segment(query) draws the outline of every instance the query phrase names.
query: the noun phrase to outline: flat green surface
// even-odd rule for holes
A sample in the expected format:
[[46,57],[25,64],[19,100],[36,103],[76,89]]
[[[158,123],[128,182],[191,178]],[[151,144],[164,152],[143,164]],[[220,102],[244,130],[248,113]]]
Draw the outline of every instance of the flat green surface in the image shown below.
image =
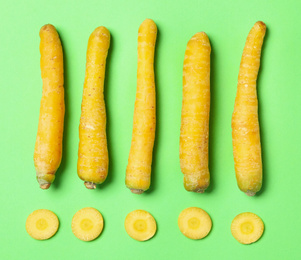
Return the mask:
[[[0,0],[0,84],[1,88],[0,117],[1,148],[0,227],[0,259],[59,259],[280,259],[299,259],[301,235],[300,171],[301,143],[300,98],[301,22],[301,1],[222,1],[174,1],[170,0],[154,1],[105,1],[101,0],[71,1],[8,1]],[[210,152],[211,187],[204,195],[186,192],[183,187],[183,179],[179,163],[179,141],[182,92],[182,69],[186,44],[192,35],[204,30],[210,38],[212,49]],[[263,21],[268,25],[258,83],[264,171],[264,182],[262,191],[258,196],[250,198],[238,190],[234,173],[231,134],[231,119],[234,103],[240,59],[247,34],[257,20]],[[102,187],[94,191],[86,190],[76,171],[80,109],[85,69],[85,59],[88,36],[99,25],[104,25],[110,30],[112,38],[107,67],[105,93],[108,121],[108,137],[110,161],[109,177]],[[33,160],[33,154],[37,128],[42,85],[39,63],[39,28],[46,23],[51,23],[57,27],[64,47],[66,110],[63,159],[54,184],[48,191],[40,190],[36,181]],[[152,184],[150,191],[140,196],[132,194],[124,185],[125,173],[131,139],[133,112],[136,88],[137,48],[137,31],[140,24],[145,18],[152,18],[158,26],[158,35],[156,59],[157,105],[157,132],[154,153]],[[177,218],[182,209],[196,205],[207,211],[212,218],[213,228],[208,237],[199,241],[192,241],[182,235],[177,227]],[[104,231],[98,239],[89,243],[80,241],[71,233],[71,219],[76,211],[88,206],[97,208],[103,215],[105,224]],[[257,243],[247,246],[239,244],[232,236],[230,230],[231,221],[237,214],[246,211],[254,212],[262,218],[266,228],[263,236]],[[60,222],[59,232],[48,241],[35,241],[25,231],[25,220],[32,211],[41,208],[50,209],[58,215]],[[127,235],[124,228],[124,221],[126,214],[135,209],[146,209],[157,219],[158,231],[154,238],[146,242],[137,242]]]

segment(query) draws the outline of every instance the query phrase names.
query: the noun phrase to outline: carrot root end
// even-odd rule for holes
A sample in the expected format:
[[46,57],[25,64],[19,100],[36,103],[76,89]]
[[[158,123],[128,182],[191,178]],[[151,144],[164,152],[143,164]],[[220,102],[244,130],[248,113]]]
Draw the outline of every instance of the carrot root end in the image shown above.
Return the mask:
[[132,193],[137,194],[142,194],[144,191],[145,190],[139,189],[130,189]]
[[253,196],[257,193],[249,190],[245,192],[245,194],[252,197]]
[[96,189],[96,184],[92,182],[85,181],[84,184],[87,189]]

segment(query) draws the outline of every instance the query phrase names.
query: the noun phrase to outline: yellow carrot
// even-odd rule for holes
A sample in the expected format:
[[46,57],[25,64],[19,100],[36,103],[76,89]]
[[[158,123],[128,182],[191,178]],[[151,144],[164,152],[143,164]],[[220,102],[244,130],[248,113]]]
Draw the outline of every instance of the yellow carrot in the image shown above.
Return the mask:
[[42,189],[48,189],[55,178],[55,174],[61,162],[62,152],[62,144],[65,108],[64,101],[64,82],[63,55],[62,48],[58,33],[53,25],[47,24],[40,29],[40,49],[41,57],[40,61],[41,73],[43,84],[43,89],[40,107],[40,112],[38,129],[34,154],[34,162],[36,171],[37,179]]
[[155,90],[154,67],[154,55],[157,32],[157,27],[153,20],[147,18],[140,26],[138,33],[138,58],[137,81],[137,88],[134,115],[132,140],[126,173],[126,186],[134,193],[138,194],[142,193],[150,187],[150,181],[152,157],[153,148],[155,136],[156,118],[156,105]]
[[203,31],[194,35],[188,42],[185,54],[183,72],[183,95],[181,121],[180,144],[180,160],[181,170],[184,175],[184,186],[187,191],[192,191],[202,193],[209,186],[210,180],[210,175],[208,165],[208,149],[209,127],[210,101],[210,57],[211,49],[208,36]]
[[245,192],[247,195],[252,196],[261,189],[262,183],[262,169],[261,150],[260,135],[258,117],[258,105],[256,85],[257,77],[260,64],[261,49],[266,30],[266,25],[262,22],[256,22],[249,34],[247,38],[242,57],[240,67],[238,79],[237,92],[232,120],[232,134],[233,150],[236,176],[238,185],[241,191]]
[[83,93],[79,131],[79,138],[80,138],[78,154],[78,162],[77,166],[78,176],[85,182],[85,186],[89,189],[95,189],[97,184],[103,183],[107,177],[109,160],[108,157],[106,130],[106,112],[103,92],[104,88],[105,68],[107,55],[110,44],[110,32],[104,27],[97,27],[89,38],[87,52],[86,72]]

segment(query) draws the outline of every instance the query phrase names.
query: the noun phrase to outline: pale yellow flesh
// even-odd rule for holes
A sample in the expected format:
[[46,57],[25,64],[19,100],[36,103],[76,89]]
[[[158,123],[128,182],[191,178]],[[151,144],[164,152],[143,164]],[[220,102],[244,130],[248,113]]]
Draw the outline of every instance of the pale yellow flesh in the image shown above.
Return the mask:
[[62,145],[65,107],[64,102],[64,79],[63,56],[62,48],[59,36],[54,26],[49,24],[47,24],[40,29],[40,51],[41,57],[40,61],[41,73],[43,84],[43,89],[40,107],[40,114],[34,154],[34,161],[37,178],[41,188],[47,189],[53,181],[55,177],[55,173],[60,165],[62,156]]
[[194,240],[198,239],[202,239],[208,235],[210,231],[212,226],[212,222],[210,217],[207,212],[199,208],[195,207],[191,207],[183,210],[180,214],[178,218],[178,225],[181,232],[187,237]]
[[150,187],[150,183],[152,156],[155,136],[156,120],[156,106],[155,87],[154,64],[154,56],[157,31],[156,24],[151,19],[147,19],[139,26],[138,37],[138,57],[137,80],[137,88],[134,112],[133,127],[132,139],[126,172],[126,186],[134,192],[134,193],[139,194],[146,190]]
[[209,186],[210,181],[210,177],[208,165],[209,124],[210,104],[210,57],[211,49],[209,39],[203,31],[194,35],[187,44],[184,61],[183,74],[183,95],[181,121],[180,144],[180,160],[181,170],[184,175],[184,186],[187,191],[202,192]]
[[155,219],[153,217],[149,212],[142,210],[136,210],[131,212],[126,216],[125,223],[125,229],[129,236],[136,240],[140,241],[144,241],[148,240],[154,236],[157,228]]
[[258,117],[258,105],[256,84],[258,72],[260,65],[261,50],[266,30],[266,25],[262,22],[257,22],[251,30],[247,38],[242,57],[240,67],[238,79],[237,92],[232,120],[232,132],[233,152],[237,182],[240,190],[252,196],[261,189],[262,183],[262,165],[261,152],[260,133]]
[[26,230],[29,235],[33,238],[39,240],[44,240],[48,239],[54,235],[57,231],[59,226],[59,221],[57,217],[52,211],[44,209],[39,209],[41,210],[36,210],[29,215],[26,221]]
[[104,84],[106,60],[108,51],[110,44],[110,32],[104,27],[97,27],[89,38],[87,52],[86,73],[83,91],[83,95],[81,109],[81,114],[79,130],[79,144],[77,170],[79,178],[84,181],[87,188],[92,189],[96,187],[96,184],[100,184],[104,182],[107,176],[109,160],[108,155],[106,131],[106,112],[104,98]]
[[243,244],[248,244],[256,242],[262,235],[264,230],[264,225],[260,217],[253,213],[247,212],[238,215],[234,218],[231,224],[231,232],[234,238],[239,242]]
[[94,208],[89,207],[79,210],[73,217],[71,227],[74,235],[81,240],[86,241],[90,241],[96,239],[101,233],[102,232],[104,223],[103,222],[103,218],[100,212]]

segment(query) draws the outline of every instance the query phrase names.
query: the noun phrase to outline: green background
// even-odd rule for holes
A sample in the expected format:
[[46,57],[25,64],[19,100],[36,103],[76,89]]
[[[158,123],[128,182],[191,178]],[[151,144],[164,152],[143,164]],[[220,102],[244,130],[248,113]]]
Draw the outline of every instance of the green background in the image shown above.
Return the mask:
[[[1,144],[0,233],[0,259],[85,259],[191,259],[196,258],[219,259],[300,259],[301,223],[300,183],[301,105],[300,98],[301,22],[301,1],[224,1],[174,0],[148,1],[131,0],[123,1],[88,0],[84,1],[8,1],[0,0],[0,84],[1,88],[0,117]],[[210,167],[212,182],[206,194],[197,194],[186,192],[183,187],[183,179],[179,163],[179,143],[183,61],[186,45],[191,36],[200,31],[206,31],[212,44],[211,68]],[[247,35],[254,23],[259,20],[265,21],[267,28],[258,83],[259,106],[262,142],[264,182],[262,192],[254,197],[248,197],[237,188],[234,170],[231,135],[231,119],[234,103],[240,59]],[[105,92],[108,122],[108,139],[110,160],[109,175],[104,185],[94,191],[86,190],[76,171],[80,110],[85,69],[85,59],[88,37],[96,27],[102,25],[110,30],[112,37],[107,66]],[[49,190],[43,191],[38,187],[33,162],[33,154],[37,128],[42,85],[39,63],[39,28],[48,22],[57,27],[64,48],[66,111],[62,163],[57,173],[55,182]],[[137,33],[139,25],[146,18],[152,18],[158,26],[158,35],[155,65],[157,91],[157,128],[152,171],[152,185],[150,190],[141,196],[131,194],[124,184],[125,172],[131,140],[133,112],[136,88],[137,50]],[[182,235],[177,227],[177,219],[180,212],[190,206],[201,207],[209,213],[213,222],[211,233],[204,240],[192,241]],[[100,237],[92,242],[82,242],[71,233],[71,219],[76,211],[86,206],[95,207],[104,215],[105,227]],[[265,224],[265,232],[258,242],[248,246],[239,244],[231,235],[230,226],[232,220],[237,214],[247,211],[254,212],[262,218]],[[50,209],[58,215],[60,222],[59,232],[48,241],[35,241],[25,231],[25,219],[33,211],[41,208]],[[146,242],[138,242],[128,236],[123,226],[126,214],[135,209],[148,210],[157,220],[158,230],[154,238]]]

